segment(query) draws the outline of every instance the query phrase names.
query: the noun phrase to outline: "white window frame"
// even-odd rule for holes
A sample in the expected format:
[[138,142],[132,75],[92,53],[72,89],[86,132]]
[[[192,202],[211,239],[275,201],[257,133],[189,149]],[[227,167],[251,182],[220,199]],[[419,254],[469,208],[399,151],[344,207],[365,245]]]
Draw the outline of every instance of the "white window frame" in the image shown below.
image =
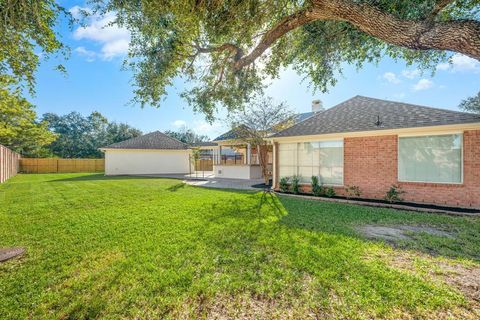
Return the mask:
[[[342,156],[342,180],[341,184],[323,184],[324,186],[339,187],[344,187],[345,173],[345,165],[344,167],[345,162],[344,157],[345,159],[345,149],[344,138],[339,138],[341,139],[336,138],[338,139],[318,139],[306,141],[286,142],[283,143],[289,144],[294,143],[296,146],[296,155],[295,164],[296,162],[295,170],[297,177],[298,175],[298,145],[299,143],[310,142],[341,142],[342,144],[343,155]],[[309,185],[312,183],[302,182],[301,181],[300,185]],[[279,163],[278,168],[279,173],[280,175],[280,170],[281,164]],[[279,178],[280,180],[280,176],[279,174]],[[280,142],[279,145],[281,144]]]
[[[397,135],[397,182],[414,183],[437,184],[452,185],[463,185],[464,181],[464,131],[453,131],[451,132],[442,132],[415,134],[407,134]],[[445,136],[447,135],[461,135],[461,178],[460,182],[442,182],[422,181],[400,180],[399,176],[400,168],[399,150],[400,144],[400,138],[409,137],[414,137],[437,136]]]

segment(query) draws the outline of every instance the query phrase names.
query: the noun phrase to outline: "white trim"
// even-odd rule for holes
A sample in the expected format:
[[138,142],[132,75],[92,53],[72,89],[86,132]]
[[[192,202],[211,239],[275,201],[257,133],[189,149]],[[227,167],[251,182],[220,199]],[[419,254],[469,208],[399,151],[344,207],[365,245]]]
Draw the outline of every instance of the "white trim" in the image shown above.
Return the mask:
[[[448,133],[424,134],[409,134],[397,135],[397,181],[401,183],[417,183],[434,184],[457,185],[463,185],[464,183],[464,131],[452,131]],[[418,181],[404,180],[400,180],[399,175],[400,170],[399,165],[399,157],[400,153],[399,152],[400,138],[409,137],[418,137],[433,136],[437,136],[456,135],[454,134],[461,135],[461,182],[447,182],[425,181]]]
[[341,138],[367,137],[372,136],[399,135],[409,134],[418,135],[424,134],[429,135],[433,135],[436,133],[443,133],[448,134],[449,132],[475,130],[480,130],[480,122],[475,123],[460,124],[450,125],[446,125],[422,127],[395,129],[389,129],[366,131],[350,132],[346,132],[326,134],[306,135],[302,135],[283,137],[274,137],[270,139],[270,141],[287,143],[288,142],[305,142],[327,140],[337,140]]
[[448,131],[435,132],[427,133],[406,133],[396,135],[399,137],[413,137],[432,136],[450,135],[457,134],[464,134],[464,130],[450,130]]

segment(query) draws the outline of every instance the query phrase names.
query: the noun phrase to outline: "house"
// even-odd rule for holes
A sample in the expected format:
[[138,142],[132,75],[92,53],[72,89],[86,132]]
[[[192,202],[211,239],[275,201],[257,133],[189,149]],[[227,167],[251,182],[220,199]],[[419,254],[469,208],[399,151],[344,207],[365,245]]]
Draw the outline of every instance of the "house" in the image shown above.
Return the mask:
[[[312,106],[312,112],[297,115],[298,123],[271,136],[272,148],[269,159],[274,188],[278,190],[280,178],[299,176],[304,192],[310,192],[311,176],[317,176],[323,185],[333,187],[338,195],[345,195],[345,187],[357,186],[364,198],[383,199],[391,185],[398,185],[405,193],[401,196],[407,201],[454,206],[480,208],[480,115],[472,114],[359,96],[356,96],[324,111],[316,100]],[[211,159],[213,176],[219,178],[253,179],[262,178],[255,145],[243,144],[239,139],[234,128],[210,142],[188,145],[158,131],[102,148],[105,153],[105,169],[107,175],[134,174],[188,174],[195,170],[192,154],[194,149],[199,150],[201,160]]]
[[[212,140],[218,145],[213,151],[213,171],[216,177],[225,178],[248,179],[262,179],[262,171],[260,167],[257,146],[242,142],[238,135],[243,128],[239,127],[231,130]],[[302,122],[315,114],[324,110],[320,100],[314,100],[312,103],[312,111],[294,115],[294,123]],[[268,153],[268,168],[271,173],[273,170],[273,146]]]
[[100,149],[105,153],[105,175],[112,175],[156,174],[186,174],[192,171],[192,165],[190,160],[191,148],[186,144],[159,131],[156,131],[145,135],[109,145]]
[[433,108],[360,96],[356,96],[322,112],[318,113],[295,125],[272,136],[274,161],[273,172],[274,188],[278,189],[280,177],[300,176],[303,190],[309,193],[311,176],[319,176],[320,182],[327,186],[332,186],[339,195],[345,194],[345,186],[359,186],[363,198],[383,199],[391,185],[397,185],[406,193],[401,196],[407,201],[466,207],[480,207],[480,115]]

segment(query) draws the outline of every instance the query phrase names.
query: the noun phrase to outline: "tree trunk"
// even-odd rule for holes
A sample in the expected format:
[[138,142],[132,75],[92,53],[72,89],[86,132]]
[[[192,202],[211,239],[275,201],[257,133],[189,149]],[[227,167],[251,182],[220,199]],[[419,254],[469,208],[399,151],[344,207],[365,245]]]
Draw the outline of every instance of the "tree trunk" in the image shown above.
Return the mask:
[[262,174],[262,176],[264,180],[265,186],[268,186],[270,181],[270,177],[268,173],[268,145],[264,144],[260,145],[257,145],[257,151],[259,159],[259,163],[261,168]]

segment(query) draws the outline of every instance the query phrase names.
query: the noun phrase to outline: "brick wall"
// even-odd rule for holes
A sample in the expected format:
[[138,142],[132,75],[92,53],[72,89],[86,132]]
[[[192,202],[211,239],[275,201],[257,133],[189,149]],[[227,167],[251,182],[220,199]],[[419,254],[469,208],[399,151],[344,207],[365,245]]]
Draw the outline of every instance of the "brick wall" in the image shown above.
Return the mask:
[[397,183],[397,135],[390,136],[377,136],[371,137],[349,138],[344,138],[344,185],[347,186],[355,185],[359,187],[362,193],[362,197],[371,198],[383,198],[391,185]]
[[464,176],[463,183],[459,185],[427,183],[398,183],[406,192],[404,199],[410,201],[430,203],[455,206],[470,207],[480,207],[480,130],[474,131],[465,131],[463,136],[464,140],[463,145],[464,167],[463,172]]
[[[449,184],[398,182],[397,177],[398,166],[397,155],[397,135],[350,138],[344,138],[344,186],[357,185],[363,193],[361,197],[383,199],[387,191],[392,184],[398,184],[406,193],[402,195],[406,201],[465,207],[480,207],[480,130],[464,131],[464,180],[462,185]],[[344,188],[335,188],[338,195],[344,195]],[[310,192],[310,187],[306,184],[303,189],[306,192]]]

